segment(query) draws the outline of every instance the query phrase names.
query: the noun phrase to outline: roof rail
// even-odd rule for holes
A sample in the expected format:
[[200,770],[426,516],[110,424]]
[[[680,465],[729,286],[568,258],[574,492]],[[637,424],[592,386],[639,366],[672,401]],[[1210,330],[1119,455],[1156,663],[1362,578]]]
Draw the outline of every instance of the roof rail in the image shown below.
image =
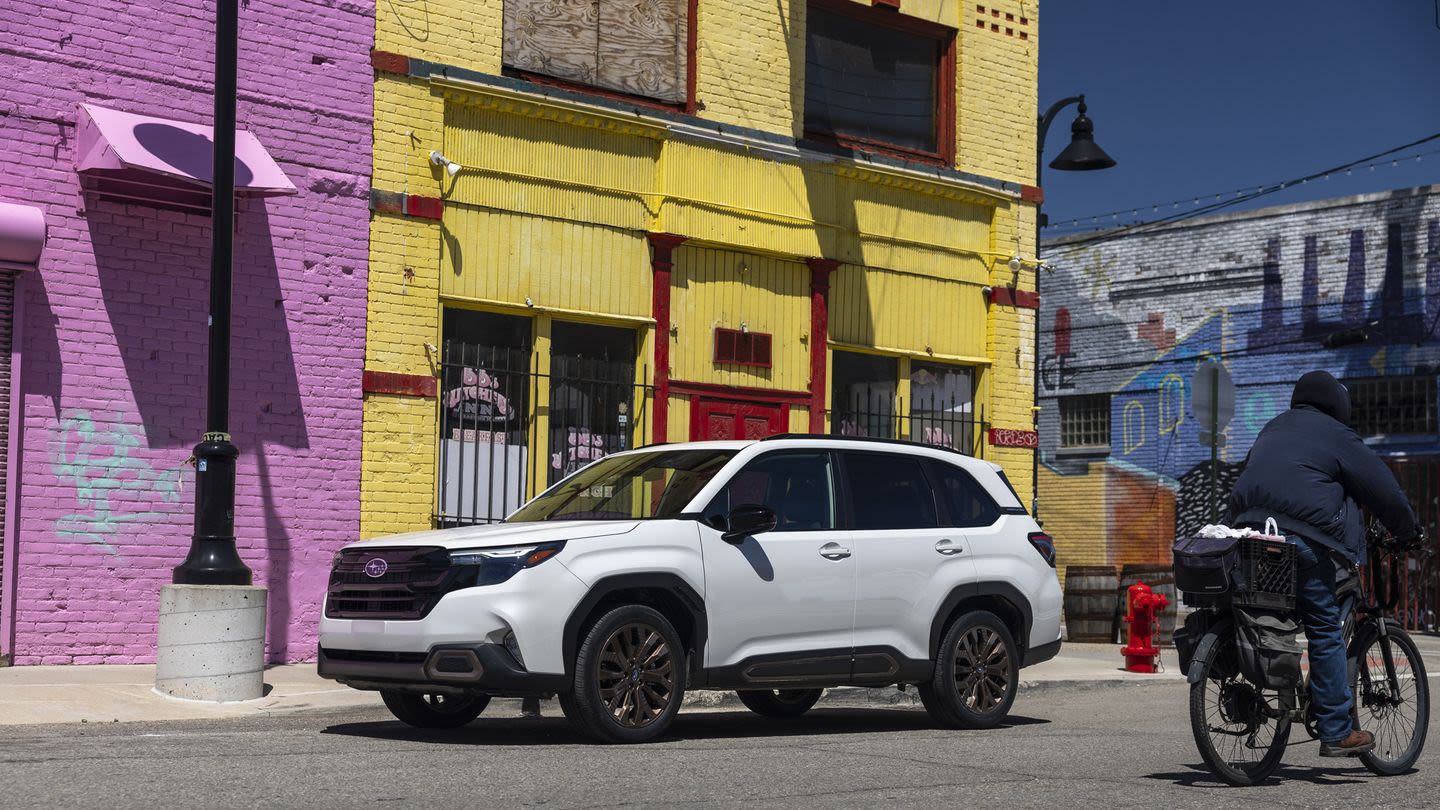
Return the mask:
[[791,439],[845,441],[883,444],[913,447],[950,452],[967,457],[975,458],[955,448],[901,439],[894,439],[875,437],[865,437],[830,434],[782,433],[761,438],[760,441],[784,440]]

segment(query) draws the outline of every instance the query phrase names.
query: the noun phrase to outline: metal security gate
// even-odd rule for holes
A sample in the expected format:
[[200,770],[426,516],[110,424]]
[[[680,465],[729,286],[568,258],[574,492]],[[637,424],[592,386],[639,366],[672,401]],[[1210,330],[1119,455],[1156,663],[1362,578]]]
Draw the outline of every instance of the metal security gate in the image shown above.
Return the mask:
[[[12,391],[12,357],[15,302],[14,298],[16,273],[0,269],[0,613],[8,612],[13,601],[5,591],[5,584],[12,581],[9,568],[14,562],[5,555],[7,539],[5,529],[8,525],[9,510],[11,506],[8,501],[9,488],[10,422]],[[0,663],[7,663],[13,652],[4,646],[9,644],[10,638],[0,636]],[[0,630],[13,626],[13,616],[0,616]]]
[[634,364],[578,357],[552,356],[548,375],[535,371],[541,358],[527,350],[506,349],[447,341],[442,352],[440,399],[441,406],[436,522],[441,527],[498,522],[526,501],[566,475],[605,455],[636,447],[654,388],[638,382]]
[[1397,608],[1407,629],[1432,633],[1440,630],[1440,552],[1440,504],[1440,456],[1407,456],[1386,459],[1416,511],[1420,523],[1427,531],[1431,547],[1429,555],[1415,555],[1408,558],[1401,573],[1401,586],[1405,595],[1402,603]]

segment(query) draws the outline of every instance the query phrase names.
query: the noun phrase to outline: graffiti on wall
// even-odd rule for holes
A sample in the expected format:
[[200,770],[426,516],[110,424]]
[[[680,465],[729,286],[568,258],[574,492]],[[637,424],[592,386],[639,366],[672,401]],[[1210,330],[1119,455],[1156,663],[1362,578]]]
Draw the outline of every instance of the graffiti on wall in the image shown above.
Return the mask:
[[117,557],[121,555],[117,543],[122,530],[129,525],[160,517],[167,512],[148,508],[158,503],[177,503],[180,498],[178,482],[137,454],[142,447],[143,429],[127,423],[118,413],[113,421],[98,422],[87,409],[68,409],[61,414],[58,436],[52,442],[52,475],[73,489],[78,510],[55,519],[55,533],[63,540],[87,543]]
[[[1345,381],[1397,375],[1435,380],[1440,360],[1440,195],[1418,188],[1344,205],[1298,207],[1292,212],[1223,219],[1151,235],[1077,244],[1054,243],[1045,250],[1059,268],[1047,288],[1041,346],[1041,517],[1055,536],[1066,538],[1067,564],[1118,564],[1163,561],[1169,549],[1150,535],[1190,533],[1211,519],[1212,498],[1223,503],[1259,431],[1288,406],[1292,386],[1302,373],[1321,367]],[[1212,496],[1210,451],[1191,400],[1194,366],[1210,357],[1220,360],[1236,382],[1234,418],[1220,432],[1217,497]],[[1058,397],[1109,394],[1109,447],[1099,453],[1060,445]],[[1380,452],[1440,456],[1439,435],[1380,436],[1371,441]]]

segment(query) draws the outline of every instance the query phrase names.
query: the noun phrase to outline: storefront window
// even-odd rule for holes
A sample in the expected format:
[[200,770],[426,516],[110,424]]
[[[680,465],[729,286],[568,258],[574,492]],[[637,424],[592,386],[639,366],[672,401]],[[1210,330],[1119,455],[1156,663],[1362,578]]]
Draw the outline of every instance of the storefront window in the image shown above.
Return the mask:
[[531,380],[530,369],[531,320],[527,318],[448,308],[444,313],[441,358],[440,524],[447,525],[497,521],[522,504],[526,493]]
[[832,359],[832,434],[882,438],[896,438],[896,396],[899,361],[895,358],[836,351]]
[[549,413],[550,457],[547,480],[551,484],[599,458],[632,447],[636,410],[643,392],[636,388],[636,335],[633,330],[556,321],[552,328],[552,347]]
[[973,454],[975,430],[973,410],[974,386],[974,370],[968,367],[916,362],[912,363],[910,377],[909,440],[956,449]]

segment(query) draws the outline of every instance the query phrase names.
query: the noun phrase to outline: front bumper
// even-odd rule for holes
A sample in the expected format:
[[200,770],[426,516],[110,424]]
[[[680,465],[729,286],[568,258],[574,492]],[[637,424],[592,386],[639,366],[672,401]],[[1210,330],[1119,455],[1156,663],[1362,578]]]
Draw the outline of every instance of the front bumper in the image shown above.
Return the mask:
[[523,696],[555,694],[568,690],[568,680],[564,674],[537,673],[526,671],[502,645],[490,643],[437,645],[424,652],[381,652],[320,647],[318,658],[318,675],[358,689],[505,696]]

